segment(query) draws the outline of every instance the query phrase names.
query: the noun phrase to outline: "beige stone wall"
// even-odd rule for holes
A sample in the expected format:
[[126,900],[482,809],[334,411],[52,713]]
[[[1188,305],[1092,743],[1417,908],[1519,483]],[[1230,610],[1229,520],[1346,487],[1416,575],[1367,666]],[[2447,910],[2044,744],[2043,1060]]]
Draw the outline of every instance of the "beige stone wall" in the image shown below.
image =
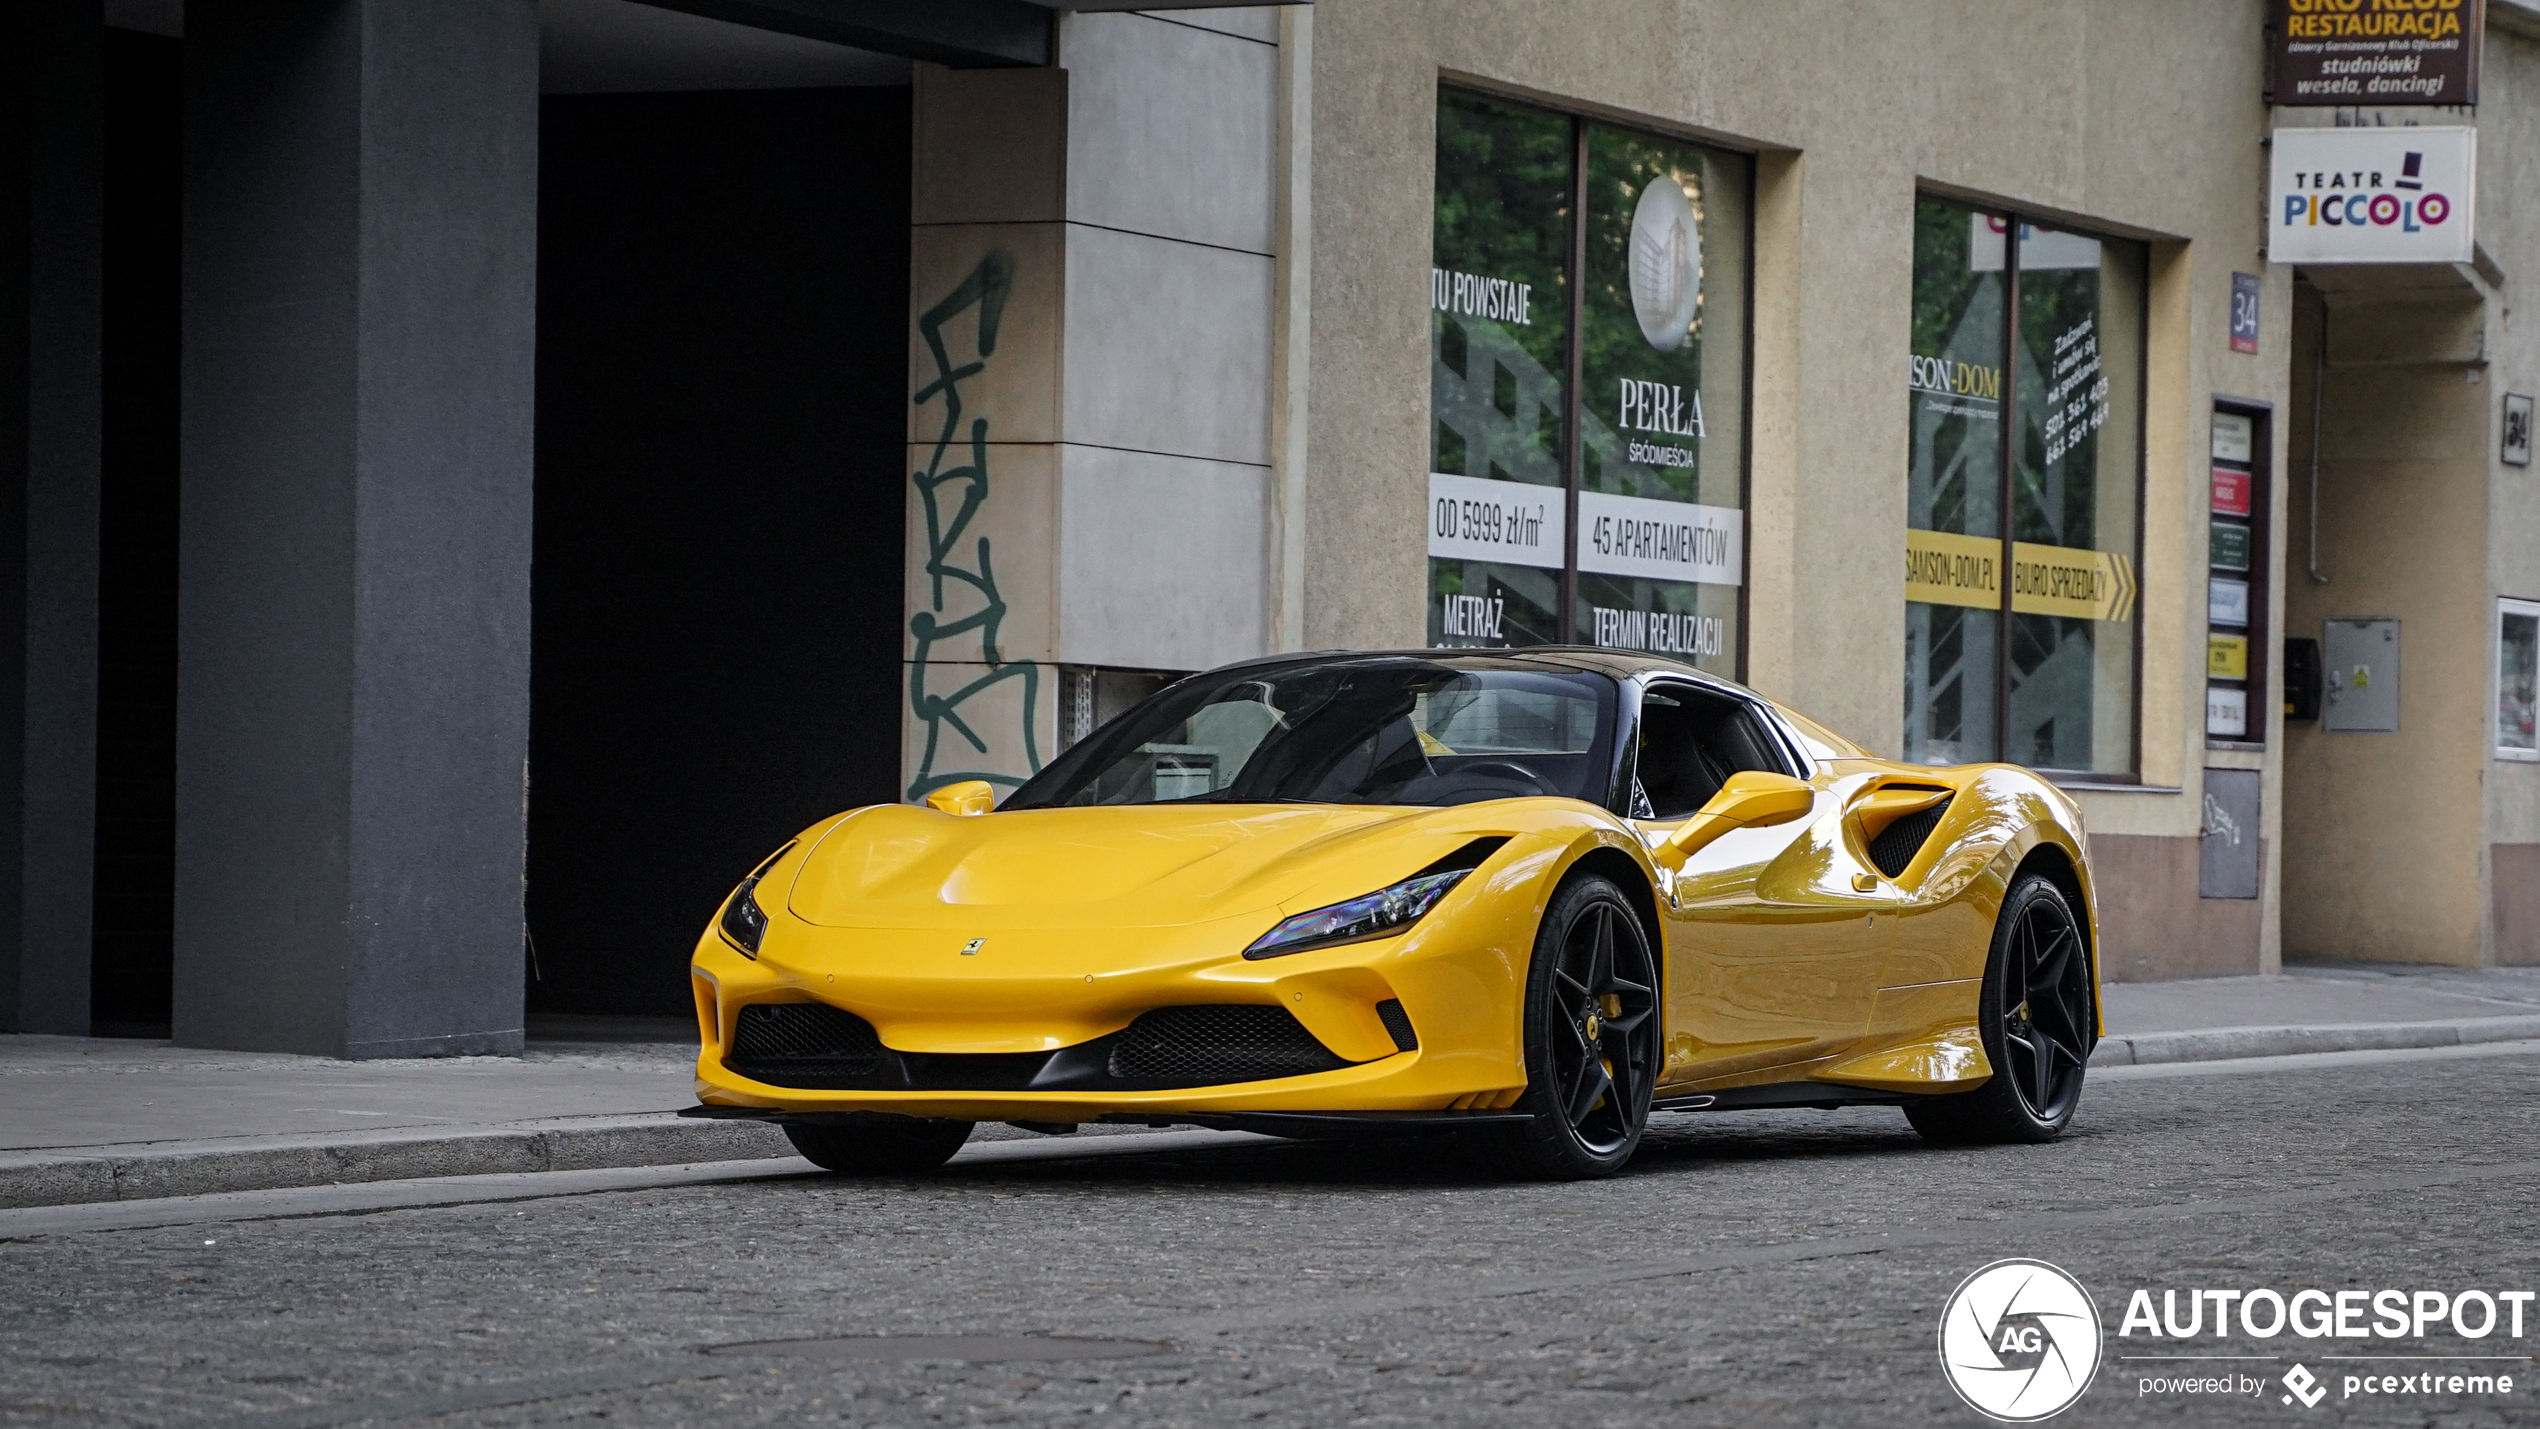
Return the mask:
[[[2540,182],[2527,157],[2540,150],[2540,37],[2506,30],[2491,34],[2483,62],[2480,123],[2482,148],[2480,236],[2509,293],[2540,278]],[[2540,601],[2540,467],[2509,468],[2498,462],[2495,473],[2486,546],[2494,595]],[[2488,329],[2490,383],[2483,418],[2489,454],[2494,454],[2503,392],[2540,394],[2540,315],[2525,313],[2509,297]],[[2493,844],[2540,844],[2540,764],[2489,760],[2486,766],[2487,835]],[[2523,954],[2523,961],[2540,959],[2540,946]],[[2490,877],[2502,880],[2511,875],[2501,866]],[[2527,892],[2540,900],[2540,887]]]
[[[2409,344],[2426,314],[2458,305],[2450,296],[2431,306],[2402,306],[2350,288],[2327,302],[2329,349],[2322,410],[2317,563],[2327,582],[2307,578],[2307,548],[2295,551],[2288,631],[2317,638],[2326,619],[2396,618],[2401,622],[2400,728],[2394,733],[2328,732],[2316,724],[2292,725],[2287,741],[2283,948],[2296,958],[2479,963],[2485,916],[2479,786],[2486,761],[2485,531],[2489,480],[2484,365]],[[2292,522],[2308,548],[2310,369],[2298,369]],[[2305,303],[2296,346],[2309,356],[2321,302]]]
[[[1901,741],[1907,357],[1913,200],[1918,188],[1986,200],[2151,242],[2140,769],[2152,792],[2085,795],[2094,832],[2193,840],[2206,752],[2202,735],[2204,455],[2212,393],[2284,403],[2290,276],[2258,258],[2264,150],[2259,0],[2174,4],[1757,3],[1629,0],[1322,0],[1314,7],[1311,472],[1305,498],[1304,643],[1311,646],[1417,645],[1424,638],[1427,297],[1436,87],[1444,80],[1757,151],[1748,665],[1751,683],[1884,750]],[[2232,355],[2226,338],[2231,271],[2264,275],[2264,332],[2258,357]],[[2270,777],[2262,838],[2279,849],[2278,789]],[[2112,897],[2176,897],[2175,886],[2112,892]]]
[[[2540,961],[2540,765],[2494,758],[2496,597],[2540,598],[2540,481],[2497,459],[2503,394],[2540,390],[2540,334],[2515,312],[2514,292],[2540,265],[2540,179],[2523,160],[2540,136],[2540,16],[2493,8],[2482,73],[2477,264],[2448,268],[2310,271],[2296,339],[2292,580],[2288,633],[2317,636],[2323,618],[2385,616],[2402,620],[2402,726],[2396,734],[2343,734],[2297,725],[2286,745],[2285,951],[2297,957],[2473,964]],[[2323,314],[2327,332],[2318,511],[2320,584],[2307,578],[2310,367]],[[2463,123],[2459,112],[2347,114],[2349,122]]]
[[[2499,963],[2540,964],[2540,764],[2490,759],[2486,763],[2488,956]],[[2492,33],[2484,58],[2480,138],[2488,156],[2528,156],[2540,142],[2540,24],[2527,21],[2517,30]],[[2493,594],[2540,601],[2540,467],[2511,468],[2498,463],[2492,489],[2487,549]],[[2482,239],[2509,288],[2540,274],[2540,189],[2528,163],[2488,162],[2481,169]],[[2540,324],[2506,302],[2488,333],[2491,351],[2488,423],[2492,435],[2501,416],[2501,393],[2540,394]],[[2481,618],[2494,621],[2492,607]]]

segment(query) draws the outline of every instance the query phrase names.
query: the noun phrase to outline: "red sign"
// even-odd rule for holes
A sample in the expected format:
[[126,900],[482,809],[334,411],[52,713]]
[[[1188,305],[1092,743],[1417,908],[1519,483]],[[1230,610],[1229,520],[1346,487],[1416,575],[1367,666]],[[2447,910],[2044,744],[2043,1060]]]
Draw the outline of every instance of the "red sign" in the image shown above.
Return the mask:
[[2212,513],[2247,517],[2251,512],[2251,475],[2247,472],[2216,466],[2212,471]]

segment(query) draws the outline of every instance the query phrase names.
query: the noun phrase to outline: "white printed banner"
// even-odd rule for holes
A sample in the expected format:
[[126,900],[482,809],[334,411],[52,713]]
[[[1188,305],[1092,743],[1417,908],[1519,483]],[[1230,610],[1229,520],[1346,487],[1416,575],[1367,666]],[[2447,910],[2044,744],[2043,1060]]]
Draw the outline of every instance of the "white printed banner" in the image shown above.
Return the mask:
[[1431,472],[1429,480],[1428,554],[1433,558],[1477,561],[1555,569],[1563,565],[1562,544],[1566,521],[1565,493],[1561,488]]
[[1743,514],[1738,509],[1583,491],[1579,498],[1578,569],[1584,573],[1730,586],[1742,586]]

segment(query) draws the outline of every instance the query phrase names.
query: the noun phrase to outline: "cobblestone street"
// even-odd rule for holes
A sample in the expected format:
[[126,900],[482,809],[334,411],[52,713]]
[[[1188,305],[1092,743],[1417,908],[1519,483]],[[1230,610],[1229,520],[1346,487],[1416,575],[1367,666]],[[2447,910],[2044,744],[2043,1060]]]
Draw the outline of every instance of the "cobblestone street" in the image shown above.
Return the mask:
[[[2535,1270],[2524,1218],[2540,1180],[2540,1048],[2530,1045],[2116,1069],[2096,1073],[2074,1133],[2046,1148],[1931,1149],[1884,1109],[1663,1117],[1629,1175],[1581,1185],[1495,1185],[1424,1151],[1263,1142],[1093,1157],[1094,1135],[1018,1145],[1016,1158],[960,1162],[929,1179],[859,1184],[814,1174],[354,1214],[294,1201],[290,1218],[30,1235],[0,1246],[7,1424],[1192,1424],[1972,1424],[1933,1355],[1940,1306],[1963,1276],[2003,1256],[2048,1259],[2091,1288],[2108,1331],[2097,1381],[2066,1422],[2265,1423],[2297,1412],[2268,1397],[2142,1395],[2142,1379],[2180,1367],[2128,1357],[2189,1348],[2115,1333],[2132,1288],[2524,1289]],[[2302,1359],[2331,1386],[2316,1414],[2376,1424],[2531,1422],[2529,1344],[2500,1329],[2485,1340],[2198,1340],[2196,1353],[2270,1356],[2232,1366],[2272,1381]],[[702,1347],[803,1338],[919,1334],[1090,1337],[1160,1343],[1161,1351],[1119,1359],[873,1362],[827,1353],[699,1354]],[[2468,1354],[2517,1380],[2511,1395],[2344,1399],[2327,1355]]]

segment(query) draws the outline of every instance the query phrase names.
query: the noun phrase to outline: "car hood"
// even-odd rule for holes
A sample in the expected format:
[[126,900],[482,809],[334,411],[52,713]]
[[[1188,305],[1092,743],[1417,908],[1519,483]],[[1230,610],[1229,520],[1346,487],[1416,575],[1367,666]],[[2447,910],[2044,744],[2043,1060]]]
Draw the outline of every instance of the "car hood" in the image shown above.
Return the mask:
[[1306,907],[1367,892],[1407,876],[1488,830],[1472,806],[1450,809],[1313,805],[1152,805],[1023,810],[964,817],[903,805],[858,810],[829,828],[804,860],[786,898],[793,915],[815,925],[870,928],[1169,927],[1290,904]]

